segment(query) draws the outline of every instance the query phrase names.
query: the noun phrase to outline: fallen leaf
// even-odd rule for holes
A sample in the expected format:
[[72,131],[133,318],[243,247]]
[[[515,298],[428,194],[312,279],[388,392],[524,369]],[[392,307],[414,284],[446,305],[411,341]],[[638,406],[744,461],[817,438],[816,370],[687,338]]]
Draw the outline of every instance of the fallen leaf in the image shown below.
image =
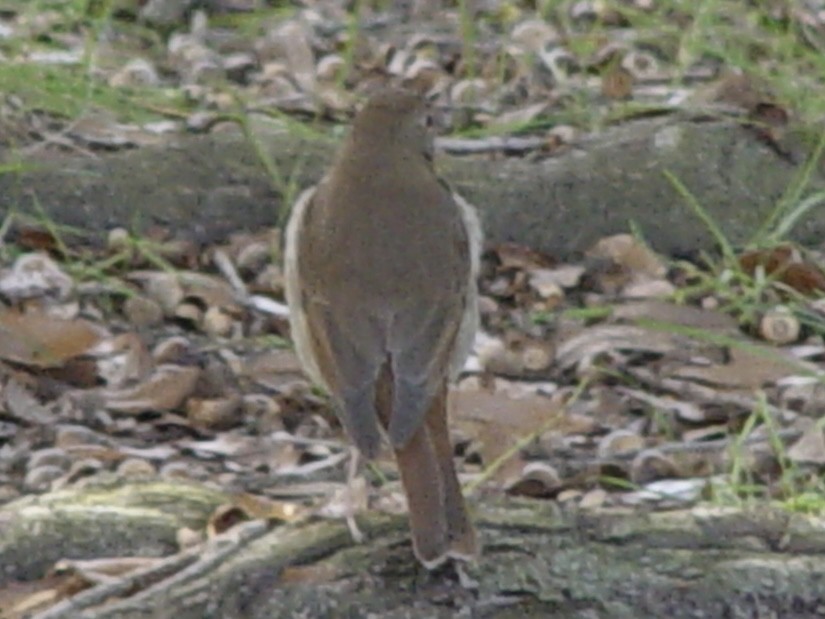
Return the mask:
[[597,325],[581,332],[560,343],[556,350],[556,363],[562,369],[568,369],[576,366],[581,367],[591,365],[597,357],[606,353],[613,353],[637,351],[665,354],[684,346],[687,340],[676,335],[629,325]]
[[616,320],[636,321],[642,319],[706,330],[727,332],[734,333],[738,332],[738,324],[733,318],[721,312],[688,305],[680,305],[662,300],[646,300],[642,301],[627,301],[613,307],[612,318]]
[[[454,426],[467,436],[477,440],[483,464],[489,465],[511,450],[518,441],[534,433],[543,431],[556,430],[564,424],[563,407],[557,399],[534,394],[516,398],[506,394],[475,390],[454,390],[450,395],[449,405]],[[510,460],[496,472],[495,478],[504,482],[521,477],[524,461],[517,451]]]
[[504,243],[493,248],[494,255],[498,258],[500,269],[519,269],[544,268],[553,266],[553,261],[549,256],[531,248],[513,243]]
[[284,522],[293,522],[309,513],[300,503],[283,501],[276,501],[260,495],[244,492],[234,495],[232,501],[233,505],[241,509],[252,519],[276,520]]
[[67,320],[56,318],[40,312],[22,313],[7,309],[0,309],[0,358],[22,364],[42,368],[62,366],[69,359],[86,353],[100,341],[104,334],[102,329],[82,319]]
[[688,365],[676,368],[668,375],[702,381],[708,384],[722,386],[734,389],[758,389],[776,382],[787,376],[800,373],[799,365],[814,373],[817,369],[811,364],[793,359],[781,349],[761,347],[755,351],[751,349],[743,349],[737,346],[730,346],[728,353],[729,358],[726,363],[716,363],[704,366]]
[[811,420],[807,420],[808,426],[803,432],[802,436],[795,442],[790,447],[787,454],[789,459],[794,462],[801,463],[807,463],[819,465],[825,464],[825,433],[820,424]]
[[551,497],[561,489],[562,483],[559,474],[552,465],[542,462],[530,462],[525,465],[522,471],[521,477],[505,486],[507,494],[517,496],[526,496],[536,498],[546,498]]
[[758,267],[763,269],[765,274],[776,279],[799,293],[810,296],[825,292],[825,271],[818,265],[810,261],[803,259],[798,250],[791,245],[781,245],[765,250],[754,250],[743,253],[739,258],[740,267],[748,274],[754,276]]
[[601,83],[601,89],[602,95],[609,99],[619,100],[626,99],[632,98],[634,78],[630,71],[624,68],[620,65],[616,64],[602,74]]
[[12,300],[19,300],[28,298],[51,297],[58,299],[65,299],[74,287],[74,282],[53,259],[43,252],[25,254],[19,257],[10,269],[3,270],[0,276],[0,293]]
[[663,277],[667,273],[667,268],[662,258],[633,236],[629,234],[619,234],[603,238],[587,251],[586,255],[590,258],[610,260],[633,275],[642,275],[653,278]]
[[147,380],[135,386],[118,389],[104,389],[100,391],[105,401],[106,408],[110,410],[123,413],[136,414],[148,411],[165,411],[178,409],[189,396],[193,393],[201,372],[200,368],[172,365],[162,365],[157,367]]
[[187,417],[191,422],[193,427],[208,430],[224,430],[242,423],[241,410],[242,401],[240,396],[235,395],[230,397],[209,399],[195,398],[189,398],[186,403],[186,411]]

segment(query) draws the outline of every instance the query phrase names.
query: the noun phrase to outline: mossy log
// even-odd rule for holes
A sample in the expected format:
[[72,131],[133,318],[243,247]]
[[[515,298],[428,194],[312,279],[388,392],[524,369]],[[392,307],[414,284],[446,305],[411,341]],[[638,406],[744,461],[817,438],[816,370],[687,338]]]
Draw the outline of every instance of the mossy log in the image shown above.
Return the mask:
[[821,617],[825,611],[825,520],[768,508],[752,511],[708,506],[651,513],[636,509],[562,510],[553,502],[503,499],[477,506],[476,516],[485,547],[481,562],[466,569],[460,585],[448,569],[431,574],[418,567],[411,556],[405,518],[370,512],[357,517],[367,541],[356,545],[343,522],[313,519],[282,525],[250,520],[200,546],[177,552],[175,538],[181,527],[203,527],[215,506],[230,499],[222,493],[197,484],[147,481],[72,489],[18,500],[0,508],[0,589],[12,581],[40,578],[56,560],[124,556],[170,556],[158,567],[99,584],[35,616],[39,619],[126,619],[151,617],[179,619],[333,617],[441,617],[670,618]]
[[[584,250],[601,237],[628,230],[634,223],[657,250],[668,254],[712,248],[715,240],[665,176],[666,171],[677,177],[734,243],[748,241],[799,176],[811,150],[803,137],[813,132],[800,128],[788,130],[781,143],[768,141],[763,133],[736,120],[676,115],[668,117],[627,122],[585,139],[547,159],[496,155],[464,157],[442,155],[439,160],[444,175],[480,209],[489,242],[513,241],[564,257]],[[176,137],[173,144],[141,148],[95,158],[63,155],[24,161],[23,171],[0,175],[0,217],[11,209],[31,213],[43,213],[59,223],[99,232],[120,225],[139,233],[158,225],[205,242],[219,240],[235,229],[254,230],[277,223],[283,197],[266,174],[252,146],[236,131],[222,131],[207,136]],[[330,140],[303,137],[260,127],[259,140],[269,150],[281,176],[300,188],[317,181],[329,162],[336,145]],[[825,234],[825,208],[810,212],[793,233],[802,243],[819,243]],[[814,166],[809,191],[823,186],[820,166]]]

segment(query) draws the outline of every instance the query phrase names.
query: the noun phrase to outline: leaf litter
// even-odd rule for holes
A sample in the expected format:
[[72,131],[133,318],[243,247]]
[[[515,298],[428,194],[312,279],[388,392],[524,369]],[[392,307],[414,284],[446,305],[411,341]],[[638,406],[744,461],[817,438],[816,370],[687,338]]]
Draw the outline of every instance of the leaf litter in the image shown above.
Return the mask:
[[[258,520],[291,520],[313,514],[348,519],[362,509],[403,509],[392,459],[383,454],[374,470],[346,483],[349,448],[324,396],[310,385],[290,349],[277,230],[232,236],[223,247],[202,247],[158,233],[147,246],[132,245],[124,230],[113,230],[102,254],[58,240],[48,229],[28,223],[15,231],[19,257],[3,252],[0,292],[0,504],[112,473],[121,478],[193,478],[233,489],[236,499],[215,511],[205,531],[180,531],[180,553],[162,560],[132,557],[59,562],[50,575],[28,588],[19,582],[0,589],[0,606],[21,614],[85,594],[125,595],[196,562],[203,546],[225,535],[251,536]],[[462,478],[473,488],[552,500],[589,509],[620,504],[666,508],[712,497],[738,460],[762,485],[764,496],[782,498],[781,465],[787,459],[805,473],[819,473],[825,457],[821,418],[825,409],[822,257],[790,246],[744,252],[737,259],[746,276],[769,279],[757,316],[744,316],[721,294],[688,291],[704,265],[675,266],[629,234],[597,242],[579,263],[567,264],[515,243],[487,248],[481,286],[482,332],[449,407]],[[347,17],[341,2],[307,2],[294,17],[263,21],[253,37],[217,25],[222,9],[243,14],[255,3],[214,1],[211,12],[168,13],[160,0],[136,8],[142,23],[173,29],[161,47],[138,57],[115,52],[108,34],[100,38],[98,77],[122,94],[138,88],[179,88],[188,102],[185,111],[156,104],[151,120],[125,122],[115,114],[92,113],[71,119],[53,111],[30,112],[11,95],[0,100],[6,133],[28,148],[72,151],[87,156],[159,142],[182,131],[216,131],[228,112],[274,109],[288,117],[347,119],[364,90],[393,78],[433,98],[447,131],[490,130],[488,137],[441,137],[438,147],[461,155],[548,157],[576,142],[580,127],[559,123],[571,100],[595,110],[596,124],[609,121],[618,104],[630,99],[665,114],[693,108],[697,114],[742,117],[767,142],[780,148],[788,114],[755,79],[698,61],[686,67],[663,36],[648,40],[622,25],[623,16],[604,3],[573,3],[566,34],[544,20],[517,17],[499,33],[480,20],[473,68],[458,36],[439,29],[413,37],[398,27],[405,18],[364,11],[365,27],[355,33],[339,27]],[[13,60],[37,65],[81,63],[85,42],[58,14],[9,9],[1,22],[7,36],[53,37],[63,49],[33,51]],[[602,39],[588,56],[570,51],[571,44],[593,19],[602,25]],[[813,47],[822,25],[819,14],[802,7],[788,17],[803,25]],[[74,269],[77,256],[106,265],[91,282]],[[108,26],[124,40],[134,39],[115,18]],[[704,86],[694,91],[675,86],[679,76]],[[655,3],[637,1],[634,10],[651,11]],[[243,95],[228,96],[227,85]]]
[[[782,462],[813,474],[825,463],[825,435],[819,420],[825,407],[822,332],[810,331],[783,345],[739,324],[738,316],[707,301],[713,295],[677,300],[681,273],[630,236],[602,239],[578,264],[560,264],[554,258],[514,245],[487,248],[481,282],[482,331],[449,405],[462,479],[472,488],[557,501],[583,509],[640,504],[659,509],[698,502],[726,484],[735,461],[761,482],[767,497],[782,498]],[[47,492],[110,474],[122,479],[189,478],[231,489],[236,499],[215,511],[205,531],[180,532],[187,544],[201,544],[250,520],[297,520],[311,515],[348,519],[354,536],[360,535],[354,516],[366,509],[404,510],[392,459],[387,452],[375,463],[379,476],[363,471],[347,482],[350,448],[325,397],[306,380],[290,347],[286,315],[248,301],[253,295],[282,304],[283,280],[259,278],[272,264],[260,258],[246,260],[261,237],[234,237],[226,247],[203,248],[202,270],[125,268],[106,276],[117,284],[93,296],[66,271],[64,262],[42,253],[22,253],[3,270],[14,275],[14,285],[7,288],[0,323],[6,334],[0,345],[0,500]],[[13,599],[18,610],[51,605],[88,587],[109,586],[122,572],[151,570],[155,560],[121,557],[55,565],[60,582]],[[182,319],[179,308],[189,303],[203,314],[224,309],[230,327],[218,334],[202,320]],[[148,325],[126,302],[142,295],[158,303],[160,319]],[[649,288],[650,297],[640,293],[639,282],[666,282]],[[813,297],[805,311],[820,312]],[[82,381],[71,368],[83,363]]]
[[[803,470],[817,471],[825,460],[822,413],[823,372],[825,353],[821,332],[781,345],[739,325],[736,316],[711,306],[706,297],[674,301],[680,274],[636,240],[625,236],[602,241],[577,264],[560,264],[551,257],[513,245],[487,248],[481,284],[483,327],[461,380],[453,391],[450,412],[462,479],[474,488],[578,505],[581,509],[643,504],[661,509],[698,502],[726,479],[736,458],[763,483],[765,496],[781,497],[779,463],[786,460]],[[253,295],[282,304],[283,280],[259,278],[272,265],[268,259],[250,258],[260,237],[235,237],[227,247],[202,248],[202,270],[130,268],[110,272],[107,293],[89,296],[60,259],[41,253],[23,253],[4,270],[15,275],[0,322],[7,335],[0,345],[0,497],[3,501],[74,485],[107,473],[123,479],[191,478],[233,489],[236,499],[215,511],[205,532],[181,532],[181,553],[250,520],[298,520],[313,515],[347,519],[357,537],[357,513],[366,509],[402,510],[403,500],[389,453],[376,462],[377,477],[367,471],[346,482],[350,448],[325,397],[310,386],[290,348],[286,317],[247,301]],[[15,599],[16,609],[47,606],[80,592],[111,585],[125,574],[159,569],[157,560],[121,557],[54,566],[61,581]],[[230,327],[218,334],[202,320],[182,320],[179,308],[190,303],[204,315],[224,309]],[[161,311],[158,321],[148,324],[126,302],[140,294],[155,301]],[[666,281],[650,298],[640,294],[639,282]],[[759,413],[761,420],[740,436],[745,420]],[[83,380],[67,370],[83,361]]]

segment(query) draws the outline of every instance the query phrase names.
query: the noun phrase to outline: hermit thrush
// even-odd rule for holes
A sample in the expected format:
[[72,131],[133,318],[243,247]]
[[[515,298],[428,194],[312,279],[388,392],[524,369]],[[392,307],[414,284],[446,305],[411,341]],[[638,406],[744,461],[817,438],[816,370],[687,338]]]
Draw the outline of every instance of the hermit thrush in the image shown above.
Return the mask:
[[427,109],[420,97],[399,89],[384,89],[372,96],[354,120],[354,124],[333,165],[317,187],[305,191],[294,206],[287,229],[285,267],[292,334],[299,358],[310,377],[329,391],[345,431],[368,459],[378,454],[383,433],[394,450],[407,500],[415,555],[427,568],[434,568],[448,558],[469,559],[477,554],[477,542],[456,475],[447,422],[447,385],[465,363],[478,324],[476,280],[482,232],[474,209],[444,184],[434,172]]

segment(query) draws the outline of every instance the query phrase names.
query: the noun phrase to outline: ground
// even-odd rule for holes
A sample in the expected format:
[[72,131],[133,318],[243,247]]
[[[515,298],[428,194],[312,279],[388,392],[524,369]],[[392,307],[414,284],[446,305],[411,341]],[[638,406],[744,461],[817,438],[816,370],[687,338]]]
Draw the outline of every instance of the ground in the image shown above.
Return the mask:
[[[822,550],[823,374],[822,225],[819,40],[821,7],[707,2],[695,9],[673,2],[444,4],[357,3],[175,2],[41,2],[3,4],[2,141],[5,156],[0,195],[2,213],[0,344],[0,617],[198,617],[357,616],[782,617],[823,616]],[[324,395],[306,381],[291,350],[283,296],[280,227],[296,194],[321,176],[357,102],[376,83],[401,83],[428,93],[439,113],[439,170],[480,209],[487,235],[481,290],[482,333],[452,396],[451,421],[462,475],[486,548],[479,565],[427,574],[412,560],[392,458],[382,457],[345,485],[349,448]],[[353,516],[367,541],[355,545],[345,517]]]

